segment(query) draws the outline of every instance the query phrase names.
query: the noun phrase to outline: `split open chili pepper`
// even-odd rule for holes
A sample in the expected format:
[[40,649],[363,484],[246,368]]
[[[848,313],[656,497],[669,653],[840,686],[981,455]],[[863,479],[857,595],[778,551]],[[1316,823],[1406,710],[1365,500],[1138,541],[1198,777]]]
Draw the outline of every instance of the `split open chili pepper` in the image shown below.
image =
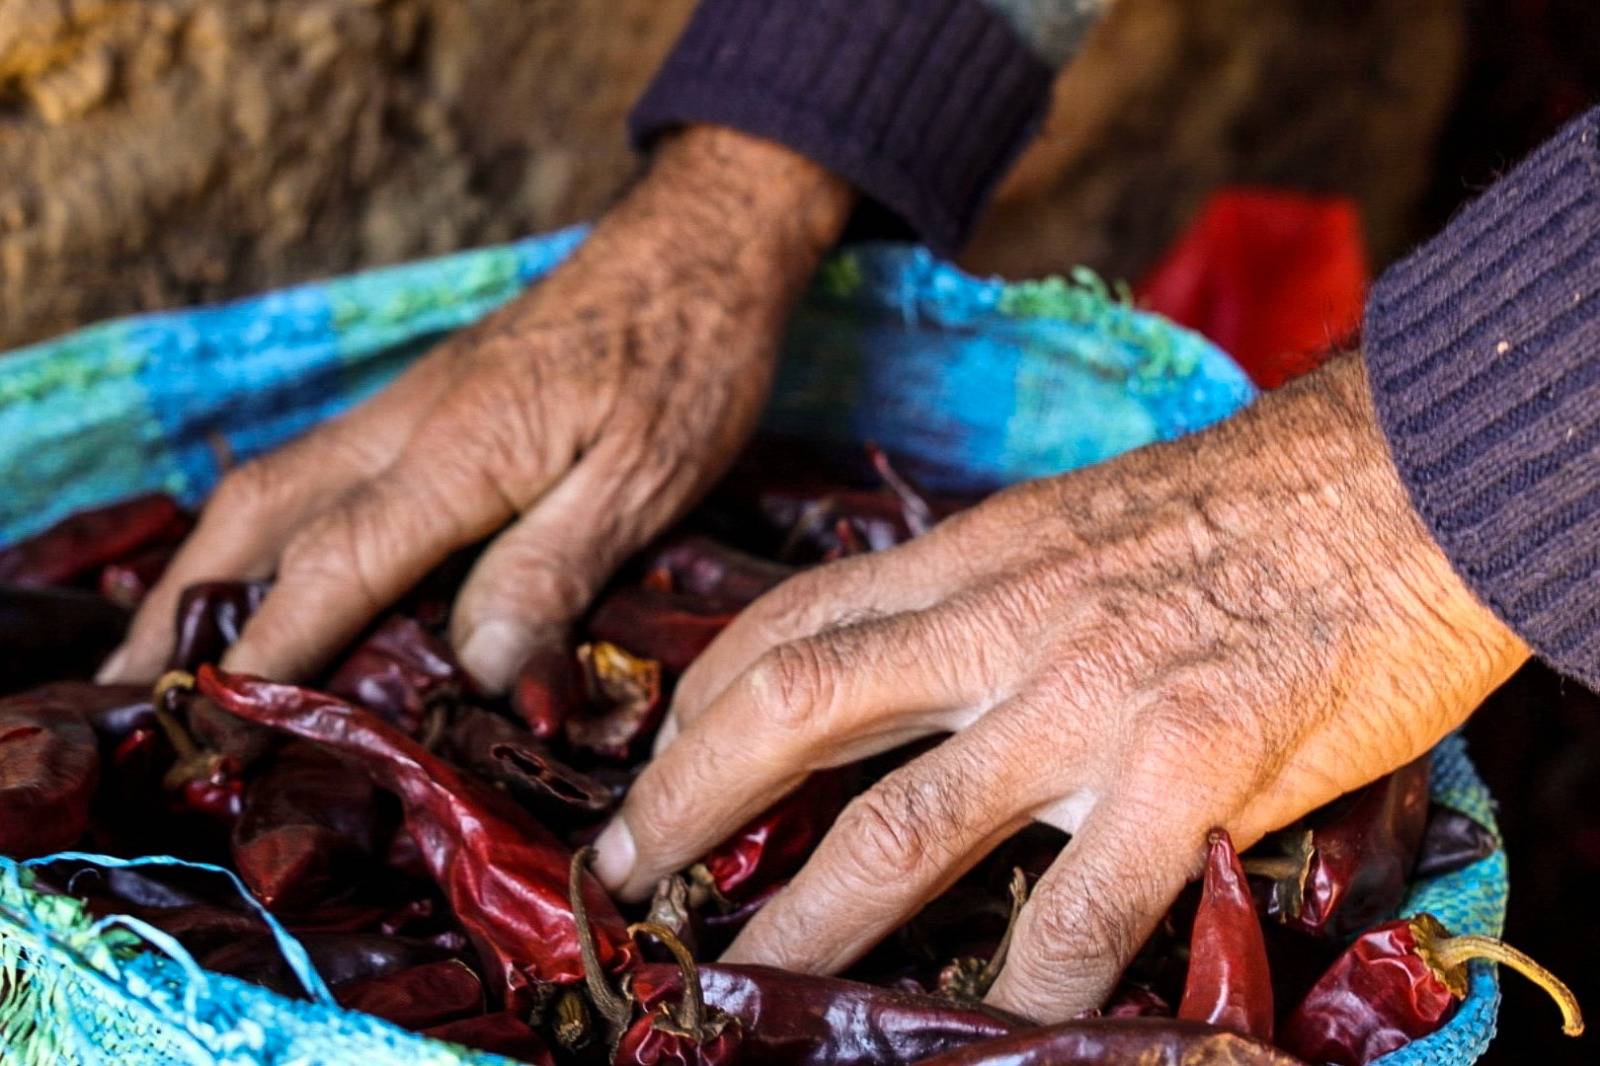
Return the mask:
[[583,674],[574,648],[564,641],[540,643],[532,650],[519,668],[511,693],[512,706],[536,740],[548,742],[562,736],[568,719],[580,712],[584,695]]
[[1360,934],[1319,980],[1283,1025],[1279,1038],[1281,1046],[1310,1061],[1345,1066],[1359,1066],[1440,1028],[1468,992],[1468,963],[1485,959],[1511,967],[1543,988],[1560,1006],[1565,1034],[1579,1036],[1584,1028],[1580,1009],[1570,989],[1529,957],[1492,937],[1451,935],[1433,915],[1388,921]]
[[[208,666],[199,673],[200,690],[228,712],[332,747],[358,758],[379,785],[400,797],[406,829],[492,976],[491,996],[509,1009],[526,1009],[550,985],[573,984],[584,977],[575,916],[567,892],[570,853],[549,831],[505,798],[471,782],[460,771],[375,715],[331,696],[305,689],[222,672]],[[620,915],[600,884],[590,876],[582,883],[588,911],[593,917],[601,964],[623,971],[637,954]]]
[[77,706],[56,696],[25,693],[0,699],[0,854],[21,860],[60,851],[76,842],[86,829],[99,775],[99,750],[95,735]]
[[410,1030],[421,1030],[483,1013],[485,997],[482,981],[469,966],[457,959],[448,959],[332,987],[334,998],[341,1007],[378,1017]]
[[440,753],[460,767],[504,789],[537,816],[556,815],[571,820],[594,821],[616,806],[616,797],[607,785],[565,764],[529,736],[527,731],[503,716],[478,707],[464,706],[455,709],[441,738]]
[[1429,755],[1424,757],[1310,815],[1300,825],[1277,837],[1287,843],[1287,856],[1248,861],[1245,869],[1271,877],[1274,882],[1267,913],[1283,924],[1312,935],[1339,937],[1354,933],[1395,912],[1404,899],[1426,827],[1429,805]]
[[723,904],[740,902],[796,873],[858,788],[860,771],[852,765],[811,774],[798,788],[739,829],[688,870],[691,882],[711,891]]
[[554,1058],[545,1042],[533,1028],[517,1014],[502,1011],[477,1016],[425,1029],[421,1032],[429,1038],[500,1055],[534,1066],[555,1066]]
[[1019,1032],[978,1043],[922,1060],[918,1066],[1247,1066],[1307,1066],[1299,1059],[1257,1039],[1190,1020],[1139,1017],[1083,1019]]
[[1431,809],[1413,873],[1415,879],[1432,878],[1460,870],[1492,855],[1498,848],[1496,837],[1490,829],[1464,813],[1442,804],[1434,804]]
[[681,674],[737,616],[738,607],[644,586],[625,586],[609,593],[599,600],[585,623],[585,629],[594,640],[607,642],[626,649],[637,656],[658,661],[668,673]]
[[281,748],[266,769],[248,785],[242,813],[233,827],[231,849],[235,869],[261,903],[275,910],[295,911],[334,893],[376,848],[382,820],[377,793],[361,767],[320,746],[298,741]]
[[160,493],[135,497],[99,508],[76,512],[38,534],[0,551],[0,583],[32,587],[60,586],[96,579],[102,566],[131,557],[150,545],[175,544],[188,534],[194,521],[172,497]]
[[326,686],[328,692],[372,711],[414,737],[420,735],[430,710],[469,694],[473,688],[450,647],[413,618],[395,615],[383,621],[349,653],[334,671]]
[[720,604],[746,606],[796,572],[796,568],[748,554],[704,536],[687,536],[668,543],[646,562],[646,575],[656,575],[655,587]]
[[128,624],[128,612],[97,595],[66,589],[39,589],[0,585],[0,696],[52,681],[89,678],[122,639]]
[[567,718],[565,725],[568,745],[599,757],[620,762],[630,762],[644,749],[664,715],[662,668],[660,662],[636,656],[609,642],[600,641],[580,646],[577,653],[584,672],[586,690],[590,703],[599,710]]
[[1179,1018],[1204,1022],[1233,1032],[1271,1041],[1274,1018],[1273,988],[1264,938],[1247,878],[1227,832],[1217,827],[1208,834],[1208,857],[1201,895],[1191,934],[1188,975],[1177,1013]]
[[669,948],[681,972],[682,993],[676,1005],[664,1001],[635,1020],[622,1034],[612,1057],[613,1066],[724,1066],[741,1061],[743,1032],[737,1021],[704,1001],[696,961],[671,930],[647,921],[631,926],[630,932],[647,934]]

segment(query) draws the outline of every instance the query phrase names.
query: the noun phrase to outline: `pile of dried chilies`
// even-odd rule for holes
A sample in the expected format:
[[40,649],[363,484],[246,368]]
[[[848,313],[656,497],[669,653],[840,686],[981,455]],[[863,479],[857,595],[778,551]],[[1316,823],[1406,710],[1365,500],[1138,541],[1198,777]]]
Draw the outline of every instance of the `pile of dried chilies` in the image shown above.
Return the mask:
[[[1392,920],[1412,879],[1463,867],[1494,851],[1491,833],[1461,813],[1430,806],[1426,758],[1335,802],[1239,857],[1222,829],[1210,834],[1204,880],[1185,893],[1097,1016],[1044,1028],[981,1005],[1029,883],[1065,838],[1035,826],[1004,845],[843,977],[819,977],[710,961],[798,869],[844,804],[895,761],[887,757],[817,775],[659,890],[647,909],[626,915],[585,869],[586,846],[640,768],[676,677],[741,609],[801,567],[892,545],[922,532],[955,506],[925,497],[873,449],[876,489],[740,478],[624,572],[588,615],[578,644],[542,649],[528,660],[508,701],[483,698],[440,637],[459,560],[430,578],[360,639],[314,689],[222,673],[215,665],[267,593],[260,582],[195,585],[180,603],[171,670],[152,691],[86,682],[193,522],[171,499],[151,495],[79,515],[0,553],[0,853],[26,859],[76,847],[119,855],[165,854],[226,864],[299,939],[340,1003],[437,1038],[531,1062],[866,1064],[1305,1062],[1358,1066],[1438,1028],[1465,994],[1468,960],[1507,962],[1552,990],[1572,1032],[1582,1024],[1565,988],[1529,960],[1492,939],[1453,936],[1426,913]],[[130,913],[177,938],[204,966],[300,995],[267,930],[228,888],[192,871],[60,861],[37,868],[37,887],[82,898],[93,914]]]

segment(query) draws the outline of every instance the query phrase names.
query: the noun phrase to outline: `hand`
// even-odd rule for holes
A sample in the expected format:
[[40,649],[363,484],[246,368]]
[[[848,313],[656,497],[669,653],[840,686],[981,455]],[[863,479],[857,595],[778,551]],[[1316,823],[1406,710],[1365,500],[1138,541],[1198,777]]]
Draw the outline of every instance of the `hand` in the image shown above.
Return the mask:
[[638,899],[661,874],[684,867],[815,769],[852,761],[934,732],[954,734],[853,801],[794,881],[751,920],[724,959],[823,972],[843,969],[1019,827],[1040,819],[1074,834],[1025,907],[992,1002],[1048,1022],[1098,1005],[1184,883],[1199,872],[1208,827],[1226,826],[1240,846],[1418,756],[1454,727],[1529,654],[1525,647],[1468,593],[1412,512],[1376,427],[1360,362],[1348,356],[1216,428],[1087,470],[1018,486],[893,551],[848,559],[793,578],[748,609],[682,678],[664,743],[601,838],[597,870],[610,887]]
[[128,641],[101,671],[105,680],[148,680],[160,671],[170,651],[175,601],[196,580],[276,577],[275,587],[224,663],[227,668],[287,679],[308,676],[451,551],[498,533],[464,585],[452,614],[451,635],[465,665],[489,691],[502,691],[527,653],[580,612],[617,564],[675,518],[720,474],[753,427],[769,386],[779,334],[792,301],[843,224],[852,195],[841,181],[786,149],[727,130],[695,127],[663,145],[647,178],[603,220],[570,261],[517,301],[441,345],[370,402],[223,479],[195,532],[138,614]]

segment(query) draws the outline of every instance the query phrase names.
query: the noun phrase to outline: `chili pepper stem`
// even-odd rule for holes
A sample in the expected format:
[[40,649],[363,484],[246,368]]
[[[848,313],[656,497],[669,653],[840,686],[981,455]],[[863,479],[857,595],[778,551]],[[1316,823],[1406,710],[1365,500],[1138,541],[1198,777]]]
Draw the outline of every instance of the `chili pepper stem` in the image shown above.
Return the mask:
[[996,980],[1005,962],[1018,920],[1028,895],[1028,887],[1026,875],[1021,867],[1013,868],[1013,873],[1009,888],[1011,899],[1011,908],[1006,927],[997,946],[977,978],[975,991],[978,999],[985,996]]
[[672,1016],[673,1023],[683,1031],[700,1039],[704,1031],[705,1015],[704,998],[696,962],[691,952],[669,928],[654,921],[642,921],[628,926],[629,936],[636,936],[641,932],[648,934],[664,945],[676,960],[683,974],[684,992],[677,1009]]
[[1562,1014],[1564,1035],[1576,1037],[1583,1033],[1585,1026],[1576,997],[1564,982],[1523,952],[1494,938],[1475,935],[1427,935],[1417,937],[1423,955],[1441,975],[1447,986],[1458,995],[1465,995],[1465,967],[1471,961],[1480,958],[1510,967],[1543,989],[1556,1003]]
[[574,854],[569,871],[569,885],[570,903],[575,922],[586,988],[597,1010],[611,1028],[614,1044],[632,1016],[632,1006],[628,999],[609,984],[602,968],[583,896],[583,880],[587,867],[595,852],[592,847],[584,847]]

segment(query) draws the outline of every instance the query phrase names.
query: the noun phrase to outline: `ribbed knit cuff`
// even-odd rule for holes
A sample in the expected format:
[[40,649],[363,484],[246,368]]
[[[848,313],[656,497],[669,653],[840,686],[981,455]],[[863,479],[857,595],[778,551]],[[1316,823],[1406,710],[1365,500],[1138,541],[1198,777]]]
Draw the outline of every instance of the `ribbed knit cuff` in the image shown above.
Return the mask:
[[1381,277],[1368,300],[1364,348],[1376,406],[1399,471],[1432,535],[1474,593],[1553,667],[1600,689],[1600,109],[1573,123],[1458,216],[1440,236]]
[[903,217],[924,240],[947,254],[960,246],[999,178],[1036,130],[1047,105],[1052,75],[1002,18],[975,0],[702,0],[689,25],[632,114],[629,128],[641,147],[666,128],[690,122],[721,124],[782,143],[850,180],[863,194]]

